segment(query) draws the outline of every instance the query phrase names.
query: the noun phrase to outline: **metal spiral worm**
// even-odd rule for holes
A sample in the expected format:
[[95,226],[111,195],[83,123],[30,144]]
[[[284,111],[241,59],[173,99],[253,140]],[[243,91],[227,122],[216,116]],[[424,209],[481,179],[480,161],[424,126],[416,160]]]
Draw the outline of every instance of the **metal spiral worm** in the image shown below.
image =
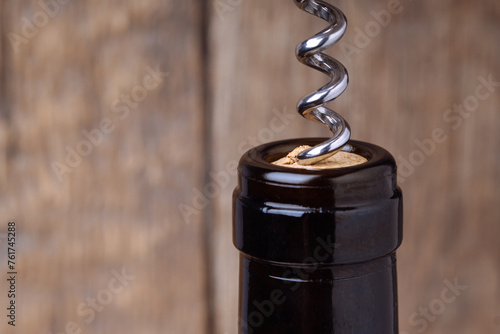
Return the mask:
[[298,112],[305,118],[327,126],[333,132],[333,137],[328,140],[301,153],[298,157],[300,164],[312,164],[330,157],[342,149],[350,139],[351,133],[349,124],[338,114],[324,106],[324,104],[335,99],[344,92],[348,84],[348,74],[346,69],[339,61],[321,52],[340,41],[347,29],[347,21],[342,11],[335,7],[321,0],[294,0],[295,4],[301,9],[330,23],[330,26],[297,46],[296,54],[299,61],[308,66],[329,75],[332,80],[315,92],[308,95],[299,101],[297,108]]

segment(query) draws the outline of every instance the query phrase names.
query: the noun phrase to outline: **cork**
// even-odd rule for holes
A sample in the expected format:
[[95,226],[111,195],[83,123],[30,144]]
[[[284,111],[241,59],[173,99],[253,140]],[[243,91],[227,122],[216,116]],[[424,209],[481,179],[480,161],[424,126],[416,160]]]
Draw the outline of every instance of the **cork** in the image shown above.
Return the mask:
[[310,165],[299,165],[297,157],[300,153],[312,147],[307,145],[303,145],[296,148],[291,152],[287,156],[273,162],[271,162],[275,165],[286,167],[306,169],[330,169],[348,167],[358,165],[367,162],[367,159],[357,154],[349,152],[341,151],[329,158]]

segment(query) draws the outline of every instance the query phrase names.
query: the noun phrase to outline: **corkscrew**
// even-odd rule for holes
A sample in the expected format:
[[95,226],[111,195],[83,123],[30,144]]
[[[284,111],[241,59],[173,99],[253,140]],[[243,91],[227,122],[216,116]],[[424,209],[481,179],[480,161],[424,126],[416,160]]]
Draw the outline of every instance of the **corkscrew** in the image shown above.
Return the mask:
[[348,74],[346,69],[339,61],[321,52],[340,41],[347,29],[347,21],[342,11],[335,7],[321,0],[294,0],[295,4],[304,11],[328,21],[330,26],[298,45],[296,49],[297,58],[303,64],[320,71],[330,76],[330,81],[315,92],[308,95],[299,101],[297,108],[298,112],[305,118],[327,126],[332,131],[333,135],[330,139],[303,152],[298,157],[300,164],[312,164],[330,157],[342,149],[350,139],[351,133],[350,126],[339,114],[324,106],[327,102],[333,101],[344,92],[348,84]]

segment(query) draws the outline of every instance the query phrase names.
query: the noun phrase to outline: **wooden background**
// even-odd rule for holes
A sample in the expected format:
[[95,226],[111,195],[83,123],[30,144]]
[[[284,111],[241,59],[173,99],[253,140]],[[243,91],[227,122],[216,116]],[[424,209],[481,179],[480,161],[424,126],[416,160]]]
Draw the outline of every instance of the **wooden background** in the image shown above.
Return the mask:
[[[298,99],[322,85],[326,78],[296,62],[294,55],[295,44],[323,28],[325,23],[298,10],[290,0],[205,0],[16,1],[2,0],[0,4],[0,233],[5,233],[8,219],[18,222],[17,328],[6,326],[7,285],[3,278],[0,284],[1,333],[173,333],[236,334],[237,317],[237,254],[231,242],[231,193],[235,184],[234,163],[252,145],[285,138],[328,135],[326,130],[298,116],[293,109]],[[373,14],[394,5],[395,0],[329,0],[343,9],[351,24],[342,44],[330,50],[350,71],[351,83],[345,94],[331,105],[351,122],[354,138],[386,146],[401,164],[413,160],[400,179],[405,196],[404,244],[398,252],[401,333],[500,333],[500,189],[500,86],[462,117],[446,123],[447,110],[463,102],[473,103],[480,76],[500,83],[500,3],[496,0],[401,0],[400,8],[382,28]],[[438,307],[446,279],[468,287],[451,303],[418,325],[410,321],[421,308]],[[133,276],[119,292],[110,292],[109,285],[117,271]],[[427,142],[439,128],[447,137],[424,154],[416,142]],[[152,90],[141,87],[151,68],[165,72]],[[6,273],[6,234],[0,234],[0,269]],[[86,151],[79,161],[66,162],[69,149]],[[86,147],[84,131],[96,134],[96,143]],[[80,308],[88,310],[93,299],[98,302],[93,319]],[[53,162],[67,165],[59,180]],[[121,104],[129,95],[142,98]],[[358,37],[367,28],[370,37]],[[108,133],[98,130],[105,123]]]

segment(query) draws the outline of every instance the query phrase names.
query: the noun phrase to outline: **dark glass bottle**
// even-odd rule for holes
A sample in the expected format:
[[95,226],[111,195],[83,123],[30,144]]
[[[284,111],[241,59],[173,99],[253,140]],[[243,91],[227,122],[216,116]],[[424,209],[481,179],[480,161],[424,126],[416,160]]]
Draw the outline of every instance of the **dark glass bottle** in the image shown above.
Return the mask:
[[315,145],[325,139],[295,139],[262,145],[247,152],[240,160],[238,182],[233,197],[233,242],[240,252],[239,334],[256,334],[394,334],[398,333],[396,265],[395,252],[402,240],[402,194],[396,183],[396,165],[393,157],[381,147],[358,141],[351,141],[345,149],[365,157],[369,161],[360,165],[345,168],[321,170],[299,169],[277,166],[269,163],[282,157],[299,145]]

